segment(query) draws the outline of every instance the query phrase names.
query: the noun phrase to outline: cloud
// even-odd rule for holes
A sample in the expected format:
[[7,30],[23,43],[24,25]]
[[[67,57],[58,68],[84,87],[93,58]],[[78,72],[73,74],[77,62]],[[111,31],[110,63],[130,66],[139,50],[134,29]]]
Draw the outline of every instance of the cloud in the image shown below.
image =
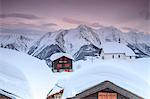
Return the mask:
[[143,10],[140,12],[139,13],[142,19],[143,17],[144,19],[145,20],[150,20],[150,11],[146,10],[148,11]]
[[150,12],[148,12],[145,16],[145,20],[150,20]]
[[42,18],[34,15],[29,14],[17,13],[10,13],[8,14],[0,14],[0,18],[16,18],[29,19],[40,19]]
[[1,30],[1,34],[8,34],[6,33],[11,34],[9,33],[14,34],[22,34],[27,33],[31,35],[35,34],[44,33],[45,33],[45,31],[35,30],[37,29],[25,28],[2,28]]
[[121,27],[121,30],[126,31],[139,31],[137,29],[128,27]]
[[88,22],[79,20],[74,19],[65,17],[64,19],[63,17],[63,21],[68,23],[75,24],[90,24]]
[[53,23],[46,23],[41,25],[45,26],[59,26],[57,24]]
[[90,24],[90,26],[95,27],[103,27],[105,26],[98,24],[100,23],[94,23]]
[[94,27],[102,27],[102,25],[101,25],[97,22],[90,22],[79,20],[74,19],[72,18],[68,18],[66,17],[62,19],[63,21],[69,23],[78,25],[83,24]]
[[54,31],[58,29],[59,28],[55,26],[59,26],[57,24],[53,23],[43,23],[41,24],[40,22],[34,23],[26,23],[26,22],[22,20],[22,21],[12,23],[11,21],[11,23],[7,22],[8,23],[2,23],[4,24],[0,25],[1,31],[3,33],[30,33],[28,34],[37,33],[43,33],[51,31]]

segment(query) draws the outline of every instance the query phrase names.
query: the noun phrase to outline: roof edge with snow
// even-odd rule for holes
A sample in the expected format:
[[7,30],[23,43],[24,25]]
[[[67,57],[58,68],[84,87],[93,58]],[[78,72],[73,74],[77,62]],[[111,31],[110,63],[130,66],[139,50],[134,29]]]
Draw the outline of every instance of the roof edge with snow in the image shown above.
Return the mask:
[[96,93],[105,89],[108,88],[122,95],[131,99],[131,98],[136,99],[145,99],[143,98],[142,97],[137,95],[138,94],[132,93],[132,92],[125,89],[117,85],[110,81],[104,81],[100,83],[85,90],[77,94],[75,95],[77,96],[71,97],[77,99],[82,99],[80,98],[86,97],[92,94]]
[[50,60],[53,61],[64,56],[68,58],[73,60],[74,59],[70,54],[66,53],[56,53],[52,55],[51,54]]
[[102,50],[105,51],[103,52],[108,54],[109,52],[110,54],[115,53],[115,54],[118,53],[122,53],[126,55],[127,56],[136,56],[136,54],[134,53],[132,49],[125,45],[121,43],[113,42],[108,42],[101,45],[102,46]]

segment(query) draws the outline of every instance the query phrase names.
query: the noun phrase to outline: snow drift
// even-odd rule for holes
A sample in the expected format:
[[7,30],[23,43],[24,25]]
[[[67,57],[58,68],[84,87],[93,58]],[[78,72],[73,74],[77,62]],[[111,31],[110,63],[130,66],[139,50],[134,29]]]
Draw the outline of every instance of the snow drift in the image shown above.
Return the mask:
[[81,65],[79,62],[78,66],[80,66],[80,69],[73,73],[69,78],[61,80],[58,82],[59,86],[60,86],[64,88],[64,93],[62,97],[64,99],[71,97],[73,97],[77,94],[100,83],[104,81],[108,81],[108,80],[116,84],[121,87],[130,91],[146,99],[149,99],[150,97],[150,90],[149,92],[150,86],[150,78],[149,80],[150,72],[149,74],[150,70],[149,63],[150,65],[150,59],[144,59],[132,61],[120,60],[106,60],[94,59],[96,60],[82,62]]
[[[43,61],[31,56],[24,53],[19,52],[12,50],[0,48],[0,88],[6,89],[6,91],[11,92],[21,97],[21,99],[46,99],[47,95],[50,90],[55,84],[58,80],[58,79],[62,79],[66,76],[70,74],[68,73],[61,73],[57,74],[52,73],[51,69],[47,66],[44,60]],[[7,80],[7,76],[4,80],[4,75],[15,76]],[[11,85],[15,85],[14,86],[10,87]],[[3,71],[4,70],[6,71]]]

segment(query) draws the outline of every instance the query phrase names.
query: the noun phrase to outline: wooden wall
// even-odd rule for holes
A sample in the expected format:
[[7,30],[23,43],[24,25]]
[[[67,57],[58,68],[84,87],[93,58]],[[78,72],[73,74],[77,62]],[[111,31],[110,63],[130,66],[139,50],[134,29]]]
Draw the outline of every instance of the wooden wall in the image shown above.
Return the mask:
[[12,99],[4,95],[0,94],[0,99]]

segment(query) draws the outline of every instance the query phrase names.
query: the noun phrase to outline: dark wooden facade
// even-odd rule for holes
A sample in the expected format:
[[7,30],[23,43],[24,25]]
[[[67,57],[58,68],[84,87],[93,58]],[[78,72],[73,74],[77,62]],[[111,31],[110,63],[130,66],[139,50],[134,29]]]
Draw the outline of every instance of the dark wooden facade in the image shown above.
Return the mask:
[[68,72],[72,72],[73,68],[72,70],[72,59],[71,59],[67,57],[63,56],[64,57],[61,57],[53,61],[52,62],[52,71],[55,72],[62,72],[63,71]]
[[60,91],[47,97],[47,99],[61,99],[63,92],[63,90],[60,90]]
[[9,97],[2,94],[0,94],[0,99],[13,99]]
[[127,90],[120,87],[109,81],[104,81],[106,82],[103,82],[93,87],[91,87],[91,88],[84,91],[76,95],[75,97],[69,98],[67,99],[145,99]]

